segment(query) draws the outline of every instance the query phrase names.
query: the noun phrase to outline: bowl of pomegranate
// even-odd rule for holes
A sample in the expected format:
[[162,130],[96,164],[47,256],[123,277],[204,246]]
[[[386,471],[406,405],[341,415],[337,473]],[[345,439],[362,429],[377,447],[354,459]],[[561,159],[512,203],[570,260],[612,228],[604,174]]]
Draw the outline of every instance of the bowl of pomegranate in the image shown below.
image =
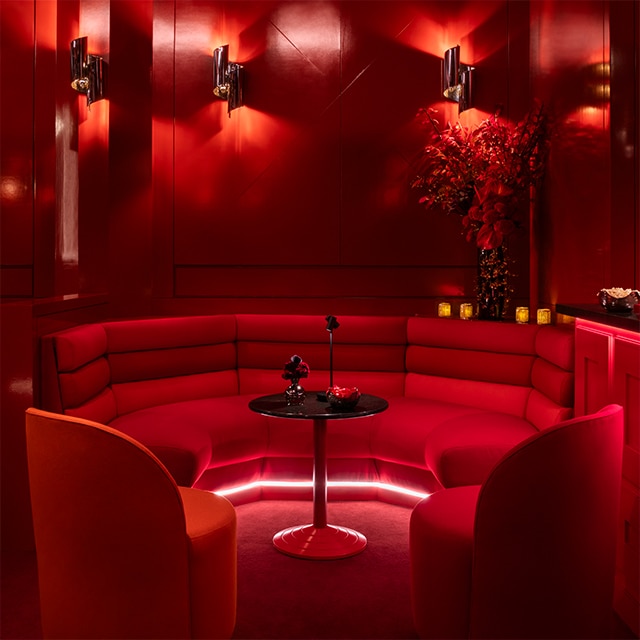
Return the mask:
[[355,408],[361,396],[361,394],[357,387],[345,387],[333,386],[327,389],[327,399],[331,407],[342,410],[351,410]]

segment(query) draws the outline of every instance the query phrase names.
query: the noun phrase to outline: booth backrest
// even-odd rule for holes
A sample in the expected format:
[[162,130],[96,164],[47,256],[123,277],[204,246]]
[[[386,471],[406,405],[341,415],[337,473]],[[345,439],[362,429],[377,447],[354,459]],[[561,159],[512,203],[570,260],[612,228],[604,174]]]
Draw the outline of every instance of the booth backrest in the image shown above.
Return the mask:
[[[324,320],[315,316],[281,316],[237,315],[237,330],[238,368],[240,393],[270,393],[282,390],[284,382],[281,377],[284,366],[292,355],[300,355],[311,367],[309,378],[300,382],[308,390],[325,390],[329,385],[329,334]],[[340,316],[340,326],[333,331],[334,384],[341,386],[357,386],[365,392],[385,396],[400,396],[404,393],[406,337],[406,317]]]
[[572,416],[573,403],[573,331],[568,328],[546,325],[501,324],[450,319],[422,318],[413,317],[408,319],[408,344],[406,358],[406,380],[405,395],[468,405],[488,410],[494,410],[525,418],[540,430]]
[[43,337],[41,341],[41,398],[42,408],[55,412],[83,418],[106,424],[117,416],[115,399],[111,385],[111,377],[107,355],[107,338],[103,324],[91,324],[76,327]]
[[[309,378],[301,383],[309,390],[325,390],[329,384],[329,337],[324,319],[316,316],[239,314],[115,321],[76,327],[42,338],[42,405],[46,409],[107,424],[118,416],[155,405],[218,396],[271,393],[283,390],[282,369],[293,354],[298,354],[312,367]],[[340,326],[333,333],[334,385],[357,386],[364,392],[389,397],[404,395],[458,403],[524,417],[541,430],[571,416],[573,401],[573,333],[569,328],[415,317],[340,316]]]
[[202,398],[237,394],[236,320],[234,315],[222,315],[107,322],[77,327],[42,338],[43,368],[42,393],[43,405],[51,410],[107,424],[117,416],[154,405]]
[[573,417],[574,395],[574,333],[572,327],[552,326],[541,326],[537,334],[535,346],[537,356],[531,374],[532,390],[528,400],[525,417],[530,422],[539,428],[543,429]]

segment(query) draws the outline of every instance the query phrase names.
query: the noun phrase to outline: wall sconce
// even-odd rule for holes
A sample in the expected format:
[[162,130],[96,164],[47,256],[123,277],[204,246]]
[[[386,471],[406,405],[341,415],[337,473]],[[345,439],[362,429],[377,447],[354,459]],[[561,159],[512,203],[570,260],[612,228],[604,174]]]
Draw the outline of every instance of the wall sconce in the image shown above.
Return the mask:
[[231,111],[243,105],[243,92],[242,88],[243,72],[243,66],[237,63],[229,62],[228,57],[229,45],[223,45],[213,50],[213,93],[218,97],[227,101],[229,118]]
[[87,106],[89,107],[94,102],[104,98],[103,64],[102,57],[87,53],[87,37],[82,37],[71,41],[70,45],[71,63],[70,69],[71,73],[71,85],[73,89],[87,96]]
[[460,63],[460,46],[458,45],[445,51],[442,63],[442,90],[445,98],[458,103],[459,107],[458,113],[462,113],[465,110],[473,106],[472,101],[472,72],[475,68]]

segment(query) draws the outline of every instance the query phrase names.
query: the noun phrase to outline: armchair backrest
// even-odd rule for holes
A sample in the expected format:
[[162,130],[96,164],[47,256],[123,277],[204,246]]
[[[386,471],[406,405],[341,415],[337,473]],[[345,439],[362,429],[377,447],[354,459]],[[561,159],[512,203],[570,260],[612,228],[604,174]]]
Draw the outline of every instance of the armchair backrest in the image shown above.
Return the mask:
[[620,493],[623,425],[621,406],[611,404],[596,414],[567,421],[536,434],[513,449],[497,464],[481,488],[475,517],[470,638],[545,637],[580,638],[607,637],[612,609],[617,517]]
[[77,629],[77,637],[185,638],[190,636],[189,611],[188,541],[183,506],[177,486],[160,461],[143,446],[114,429],[82,419],[29,409],[26,417],[29,475],[39,576],[44,637],[68,637],[69,628]]

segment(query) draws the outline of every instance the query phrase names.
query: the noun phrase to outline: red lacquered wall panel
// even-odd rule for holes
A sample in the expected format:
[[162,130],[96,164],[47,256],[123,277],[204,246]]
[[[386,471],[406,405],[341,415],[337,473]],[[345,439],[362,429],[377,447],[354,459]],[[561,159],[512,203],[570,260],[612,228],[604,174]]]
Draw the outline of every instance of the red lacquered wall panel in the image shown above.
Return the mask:
[[544,205],[540,210],[542,243],[540,265],[544,283],[543,296],[547,302],[596,302],[596,292],[603,287],[638,287],[638,249],[640,242],[638,215],[638,167],[637,144],[638,110],[638,28],[638,3],[622,0],[618,2],[559,2],[547,1],[531,3],[531,78],[536,93],[554,108],[556,130],[543,197]]
[[608,332],[590,328],[576,327],[576,362],[575,377],[576,381],[575,396],[575,411],[578,416],[596,412],[611,401],[613,380],[612,379],[612,363],[611,336]]
[[620,404],[624,409],[624,432],[622,478],[622,494],[619,523],[618,552],[615,606],[618,613],[636,635],[640,630],[640,608],[638,562],[640,555],[639,519],[640,497],[640,336],[632,332],[591,322],[578,318],[576,322],[576,375],[575,408],[577,416],[592,413],[611,403]]
[[[309,298],[377,299],[379,312],[396,312],[400,306],[424,313],[426,297],[473,297],[477,250],[462,239],[460,219],[422,210],[410,189],[411,163],[428,137],[414,119],[419,107],[434,106],[443,124],[457,119],[457,106],[442,101],[440,91],[440,60],[445,49],[460,42],[465,62],[479,65],[478,107],[461,115],[463,123],[471,126],[501,106],[518,119],[528,107],[527,77],[509,70],[528,68],[528,49],[521,45],[529,13],[520,9],[509,12],[504,1],[483,3],[365,2],[323,3],[175,3],[175,41],[167,28],[172,17],[166,5],[155,16],[156,29],[164,30],[163,46],[175,48],[174,57],[156,47],[154,82],[154,164],[163,174],[154,178],[154,212],[162,221],[155,229],[166,251],[156,255],[156,272],[166,278],[170,254],[175,269],[172,293],[177,297],[294,300],[304,306]],[[245,106],[227,115],[226,104],[211,95],[211,48],[229,43],[231,59],[245,66]],[[519,296],[526,297],[528,274],[528,244],[520,242],[513,245],[513,255],[521,266],[515,285]],[[172,104],[166,78],[175,73],[174,165],[166,156],[171,147],[168,119]],[[510,49],[511,25],[519,44]],[[166,281],[153,287],[168,294]],[[172,220],[166,198],[173,196]],[[170,195],[166,181],[171,179],[174,191]]]
[[[3,294],[28,297],[110,289],[119,314],[145,312],[150,299],[215,295],[218,268],[234,266],[303,269],[363,267],[357,278],[379,287],[373,294],[383,308],[400,298],[387,285],[397,268],[420,268],[406,274],[419,307],[425,291],[472,298],[476,251],[461,239],[459,220],[420,209],[408,187],[411,161],[424,140],[413,116],[420,105],[438,108],[442,122],[457,119],[456,108],[439,97],[440,58],[444,49],[460,42],[463,60],[476,66],[476,107],[461,115],[462,123],[473,124],[503,104],[505,116],[516,121],[536,96],[552,105],[559,126],[546,183],[538,203],[541,255],[520,241],[513,246],[516,298],[526,299],[528,264],[539,262],[544,301],[590,300],[599,286],[636,286],[638,266],[637,103],[638,82],[627,81],[639,35],[636,2],[430,2],[160,2],[41,2],[3,2],[3,46],[16,64],[5,65],[2,81],[8,96],[20,85],[20,98],[3,104],[3,197],[3,244]],[[68,39],[88,34],[91,50],[105,57],[109,95],[89,112],[68,87]],[[225,105],[211,93],[211,48],[228,41],[232,58],[246,65],[246,105],[227,118]],[[327,280],[318,295],[332,296],[334,285]],[[238,291],[252,288],[237,272]],[[23,91],[36,88],[30,99]]]
[[[175,198],[175,259],[177,264],[283,264],[296,265],[333,263],[338,260],[339,112],[336,101],[339,91],[339,14],[332,5],[321,3],[306,6],[307,19],[302,21],[302,6],[296,3],[257,3],[255,12],[231,3],[182,5],[176,4],[176,83]],[[211,77],[211,48],[229,43],[231,60],[243,63],[246,70],[246,106],[227,116],[227,104],[213,97]],[[315,29],[329,35],[315,39]],[[196,31],[190,27],[195,22],[204,26]]]
[[152,111],[151,107],[153,2],[108,2],[109,15],[108,188],[106,206],[108,213],[108,235],[105,243],[108,248],[107,287],[121,313],[132,315],[146,314],[151,288],[153,227],[152,208],[152,163],[151,152],[152,130]]
[[2,549],[33,549],[33,536],[31,520],[27,464],[26,459],[26,438],[24,424],[24,410],[33,404],[34,365],[35,359],[32,331],[33,322],[30,303],[26,302],[3,303],[0,309],[0,325],[2,329],[2,349],[0,353],[0,388],[2,395],[0,406],[0,423],[2,427],[2,446],[0,450],[0,497],[2,508]]
[[[71,146],[77,155],[77,175],[78,191],[76,197],[77,237],[76,256],[79,272],[79,283],[73,292],[103,292],[107,290],[108,257],[110,208],[109,157],[110,109],[113,78],[110,50],[110,0],[95,0],[91,2],[79,2],[79,23],[71,37],[84,36],[88,38],[89,53],[102,56],[106,90],[105,98],[92,104],[89,110],[84,96],[72,96],[72,117],[76,128],[75,139]],[[67,60],[68,48],[60,52],[63,60]],[[67,211],[73,211],[73,202],[67,204]]]
[[[619,286],[640,289],[640,160],[639,150],[640,144],[640,3],[629,0],[612,2],[609,5],[610,42],[611,61],[609,82],[610,86],[611,120],[610,142],[611,146],[611,241],[609,283]],[[603,83],[606,89],[606,76]]]
[[2,44],[2,72],[0,76],[0,93],[2,97],[2,108],[0,112],[0,126],[2,133],[2,143],[0,147],[0,221],[2,232],[0,236],[0,253],[2,264],[0,285],[4,297],[33,296],[33,157],[31,152],[33,143],[33,91],[34,3],[17,0],[0,3],[0,40]]

